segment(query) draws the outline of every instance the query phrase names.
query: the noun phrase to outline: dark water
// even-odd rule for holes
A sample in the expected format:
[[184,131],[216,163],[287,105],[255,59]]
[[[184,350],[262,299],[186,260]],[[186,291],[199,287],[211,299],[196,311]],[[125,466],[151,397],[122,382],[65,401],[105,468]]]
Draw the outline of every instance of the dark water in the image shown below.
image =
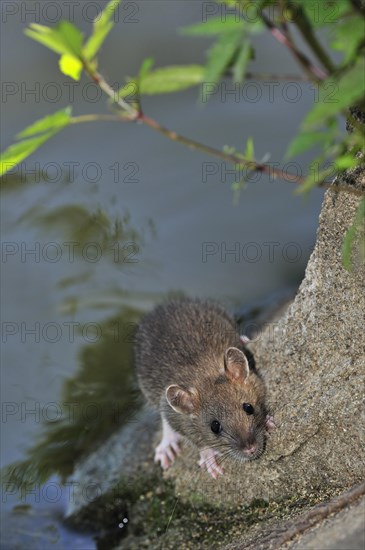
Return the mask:
[[[237,177],[229,171],[232,167],[190,150],[140,126],[101,122],[66,129],[28,159],[22,171],[3,181],[4,189],[1,207],[3,245],[2,268],[3,347],[2,376],[2,466],[21,459],[42,432],[42,423],[57,420],[65,414],[64,383],[80,370],[80,349],[101,346],[103,321],[127,308],[134,313],[115,324],[116,341],[129,344],[135,318],[172,292],[217,298],[233,311],[299,284],[313,245],[322,195],[318,190],[305,199],[293,193],[294,186],[262,176],[250,182],[235,204],[231,185]],[[144,111],[169,128],[217,148],[227,145],[243,148],[248,137],[254,138],[257,159],[270,152],[270,160],[282,163],[285,150],[313,100],[313,89],[306,83],[288,88],[285,82],[272,83],[254,80],[254,87],[242,89],[240,97],[214,95],[206,105],[199,102],[197,89],[184,93],[144,99]],[[57,16],[50,5],[57,3],[67,16],[67,2],[26,2],[3,2],[1,52],[2,80],[9,86],[2,100],[2,150],[11,143],[15,134],[36,119],[72,103],[75,115],[105,111],[104,97],[95,102],[86,78],[74,88],[73,98],[69,81],[58,72],[56,55],[22,35],[22,29],[37,17],[44,25]],[[122,83],[125,75],[135,74],[144,58],[153,55],[157,65],[203,63],[208,40],[183,37],[176,32],[178,27],[201,20],[201,2],[152,2],[130,2],[103,49],[99,67],[112,83]],[[20,503],[26,507],[9,511],[16,502],[10,489],[3,500],[4,548],[92,548],[94,543],[62,528],[60,522],[67,498],[64,492],[53,504],[43,491]],[[276,72],[299,73],[288,55],[269,37],[257,39],[257,54],[251,70]],[[88,2],[75,3],[75,23],[87,31],[92,12],[81,12]],[[85,376],[80,393],[93,392],[95,380]],[[310,157],[302,158],[299,167],[304,173]],[[109,363],[118,364],[118,352],[114,351]],[[11,16],[9,3],[20,8]],[[135,22],[127,21],[133,11]],[[36,9],[35,16],[24,9]]]

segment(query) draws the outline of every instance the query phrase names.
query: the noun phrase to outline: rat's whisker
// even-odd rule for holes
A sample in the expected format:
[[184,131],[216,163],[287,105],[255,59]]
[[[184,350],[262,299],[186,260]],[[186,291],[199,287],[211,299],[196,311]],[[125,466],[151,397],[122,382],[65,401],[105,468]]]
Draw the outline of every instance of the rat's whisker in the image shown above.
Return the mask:
[[225,429],[224,432],[231,440],[236,441],[236,438]]

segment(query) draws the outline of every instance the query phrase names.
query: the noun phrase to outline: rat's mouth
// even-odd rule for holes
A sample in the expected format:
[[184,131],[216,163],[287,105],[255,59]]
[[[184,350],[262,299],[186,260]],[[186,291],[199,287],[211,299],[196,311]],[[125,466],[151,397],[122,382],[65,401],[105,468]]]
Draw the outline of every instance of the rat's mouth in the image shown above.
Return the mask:
[[257,443],[256,442],[249,445],[245,446],[242,452],[245,457],[249,459],[253,459],[257,456],[259,448]]
[[264,452],[264,449],[259,449],[255,454],[249,455],[243,453],[242,450],[238,450],[234,451],[233,455],[235,459],[236,460],[241,463],[244,463],[251,462],[260,458]]
[[245,461],[252,461],[257,459],[261,457],[265,450],[265,439],[260,440],[248,443],[243,447],[240,448],[237,454],[241,455],[240,456],[240,460]]

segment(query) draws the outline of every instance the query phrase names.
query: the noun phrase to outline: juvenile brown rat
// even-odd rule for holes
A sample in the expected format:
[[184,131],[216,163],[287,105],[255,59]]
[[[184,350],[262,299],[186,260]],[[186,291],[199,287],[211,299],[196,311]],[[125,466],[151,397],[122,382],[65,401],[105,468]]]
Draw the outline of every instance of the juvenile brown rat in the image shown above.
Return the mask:
[[163,431],[162,439],[155,452],[155,461],[160,462],[163,469],[167,469],[180,451],[180,441],[185,438],[200,450],[200,464],[215,478],[223,472],[220,462],[227,456],[242,461],[252,460],[259,457],[264,451],[266,433],[276,427],[272,417],[268,415],[265,403],[266,392],[264,382],[255,367],[253,360],[249,362],[243,350],[247,339],[239,336],[233,319],[217,304],[207,301],[183,299],[173,300],[157,307],[143,319],[136,333],[135,346],[136,369],[140,387],[149,403],[161,412]]

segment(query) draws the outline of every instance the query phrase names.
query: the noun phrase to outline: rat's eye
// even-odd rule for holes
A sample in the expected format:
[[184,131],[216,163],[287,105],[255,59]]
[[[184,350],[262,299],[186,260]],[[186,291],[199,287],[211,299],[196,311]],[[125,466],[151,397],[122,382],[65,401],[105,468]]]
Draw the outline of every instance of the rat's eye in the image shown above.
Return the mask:
[[248,415],[252,415],[254,412],[254,408],[251,404],[247,403],[244,403],[243,405],[243,409],[246,413]]
[[222,427],[220,423],[216,420],[213,420],[211,424],[211,431],[212,429],[213,433],[218,434],[222,431]]

